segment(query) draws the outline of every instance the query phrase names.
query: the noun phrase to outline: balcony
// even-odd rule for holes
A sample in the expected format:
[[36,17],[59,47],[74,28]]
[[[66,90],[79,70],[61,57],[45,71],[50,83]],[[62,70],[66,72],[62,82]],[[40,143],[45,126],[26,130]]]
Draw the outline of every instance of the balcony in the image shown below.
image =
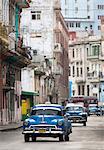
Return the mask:
[[15,0],[15,1],[20,8],[28,8],[29,6],[29,2],[30,4],[31,0]]
[[76,79],[76,83],[84,83],[85,82],[85,78],[81,77],[77,77]]
[[87,80],[88,78],[89,82],[100,82],[104,81],[104,76],[102,72],[99,72],[99,76],[98,74],[94,74],[94,72],[90,73],[88,73]]
[[57,65],[58,66],[54,66],[53,73],[56,75],[63,75],[63,68],[61,66]]
[[2,23],[0,23],[0,43],[2,43],[2,44],[6,49],[8,47],[9,43],[8,39],[8,35],[7,30],[5,25],[2,25]]
[[87,58],[88,60],[93,59],[99,59],[99,55],[89,55],[91,56],[87,56]]

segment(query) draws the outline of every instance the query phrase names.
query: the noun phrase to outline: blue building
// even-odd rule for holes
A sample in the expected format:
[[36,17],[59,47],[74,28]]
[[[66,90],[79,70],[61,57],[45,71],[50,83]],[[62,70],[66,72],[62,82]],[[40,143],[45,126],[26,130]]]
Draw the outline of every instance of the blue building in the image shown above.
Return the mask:
[[93,32],[94,34],[99,35],[101,32],[101,17],[103,17],[104,15],[104,0],[61,0],[61,3],[62,13],[64,17],[66,22],[69,29],[69,31],[85,31],[83,30],[89,31],[89,33]]
[[73,96],[72,85],[73,84],[71,80],[69,80],[69,98]]

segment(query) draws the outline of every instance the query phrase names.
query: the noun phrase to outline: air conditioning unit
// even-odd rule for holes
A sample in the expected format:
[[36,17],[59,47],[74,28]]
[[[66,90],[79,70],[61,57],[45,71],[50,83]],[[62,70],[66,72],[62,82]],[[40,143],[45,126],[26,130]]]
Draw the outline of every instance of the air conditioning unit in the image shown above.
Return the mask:
[[34,56],[37,55],[37,50],[33,50],[33,54]]

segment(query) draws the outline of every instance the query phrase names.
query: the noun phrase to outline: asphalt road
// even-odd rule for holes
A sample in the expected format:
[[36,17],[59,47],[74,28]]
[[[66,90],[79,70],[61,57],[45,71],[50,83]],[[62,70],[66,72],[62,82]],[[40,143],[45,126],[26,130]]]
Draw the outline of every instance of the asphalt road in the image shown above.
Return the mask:
[[26,143],[24,141],[22,133],[21,135],[22,130],[21,129],[13,131],[5,132],[0,132],[0,150],[104,150],[104,117],[92,116],[88,118],[87,126],[85,128],[83,125],[79,124],[73,124],[73,132],[70,137],[70,141],[68,142],[59,142],[58,138],[37,138],[37,140],[36,142],[32,142]]

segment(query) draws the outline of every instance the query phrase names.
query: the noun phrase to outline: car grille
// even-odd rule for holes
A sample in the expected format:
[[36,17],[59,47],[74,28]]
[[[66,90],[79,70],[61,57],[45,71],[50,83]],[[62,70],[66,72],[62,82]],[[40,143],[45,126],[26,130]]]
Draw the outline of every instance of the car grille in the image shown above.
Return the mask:
[[71,116],[71,119],[74,120],[81,120],[83,118],[80,116]]
[[54,129],[58,128],[54,125],[49,125],[42,124],[38,125],[31,125],[30,128],[33,129],[51,129],[49,128],[53,129],[54,127]]

